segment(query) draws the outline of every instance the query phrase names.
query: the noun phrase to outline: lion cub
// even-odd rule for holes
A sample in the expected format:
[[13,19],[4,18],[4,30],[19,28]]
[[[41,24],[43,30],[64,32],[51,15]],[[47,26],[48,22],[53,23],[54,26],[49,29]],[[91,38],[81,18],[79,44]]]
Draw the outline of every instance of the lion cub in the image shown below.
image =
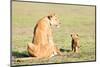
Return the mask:
[[71,47],[72,47],[72,51],[77,52],[75,53],[79,53],[80,48],[79,41],[79,37],[77,33],[71,33],[72,40],[71,44],[72,42]]

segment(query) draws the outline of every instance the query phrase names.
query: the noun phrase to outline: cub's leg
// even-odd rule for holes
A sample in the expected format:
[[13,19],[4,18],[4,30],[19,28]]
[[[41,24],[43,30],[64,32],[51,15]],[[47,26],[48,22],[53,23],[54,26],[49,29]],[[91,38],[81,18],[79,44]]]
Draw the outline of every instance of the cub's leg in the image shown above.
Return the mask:
[[80,47],[78,45],[76,48],[76,53],[79,53],[80,49]]
[[73,52],[74,48],[73,43],[71,46]]
[[74,52],[76,52],[77,48],[78,47],[74,46]]

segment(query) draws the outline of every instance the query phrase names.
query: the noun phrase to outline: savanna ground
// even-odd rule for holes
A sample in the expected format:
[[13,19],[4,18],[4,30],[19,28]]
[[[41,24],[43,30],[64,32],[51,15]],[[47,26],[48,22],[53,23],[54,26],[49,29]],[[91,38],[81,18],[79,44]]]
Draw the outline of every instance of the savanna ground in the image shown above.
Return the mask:
[[[97,60],[94,58],[96,57],[95,54],[96,54],[95,51],[96,44],[95,43],[95,6],[85,6],[73,5],[55,4],[38,3],[24,2],[18,2],[14,1],[13,3],[12,1],[12,64],[13,66],[18,65],[22,65],[39,64],[56,63],[60,63],[67,62],[65,63],[72,62],[89,61],[93,61]],[[61,56],[55,56],[49,59],[29,59],[31,60],[25,59],[24,61],[24,58],[28,58],[29,57],[27,51],[27,43],[31,42],[32,40],[34,27],[37,21],[38,20],[42,17],[47,15],[52,12],[57,14],[59,17],[61,24],[60,28],[59,29],[53,28],[53,33],[54,41],[59,48],[61,49],[61,52],[65,55]],[[71,40],[70,33],[73,32],[77,32],[79,34],[80,42],[80,54],[78,54],[71,52]]]

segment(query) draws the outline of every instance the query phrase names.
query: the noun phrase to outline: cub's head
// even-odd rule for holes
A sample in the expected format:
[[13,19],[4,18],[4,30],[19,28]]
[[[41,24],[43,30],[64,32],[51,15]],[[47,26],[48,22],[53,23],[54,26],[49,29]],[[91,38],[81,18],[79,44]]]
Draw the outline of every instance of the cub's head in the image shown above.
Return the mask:
[[53,26],[57,26],[55,27],[59,28],[61,23],[60,24],[58,17],[54,14],[49,15],[47,16],[49,20],[49,23]]
[[76,33],[71,33],[72,40],[73,39],[78,38],[78,34]]

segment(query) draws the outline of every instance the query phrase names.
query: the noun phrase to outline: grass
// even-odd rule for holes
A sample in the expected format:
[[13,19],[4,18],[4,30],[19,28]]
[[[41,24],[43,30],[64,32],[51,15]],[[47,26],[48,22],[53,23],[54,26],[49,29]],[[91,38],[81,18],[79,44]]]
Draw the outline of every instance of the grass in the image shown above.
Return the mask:
[[[96,44],[95,43],[95,7],[93,6],[87,6],[69,5],[53,4],[35,3],[19,2],[13,1],[12,4],[12,64],[13,66],[18,65],[22,65],[39,64],[55,63],[72,62],[89,61],[94,61],[96,56],[94,55],[96,54],[95,51]],[[60,18],[61,26],[59,29],[53,29],[53,35],[55,44],[56,42],[57,47],[61,48],[61,50],[64,55],[65,56],[55,56],[50,59],[39,59],[23,60],[21,61],[17,59],[24,58],[28,57],[27,49],[27,43],[32,41],[34,27],[37,21],[38,20],[42,17],[47,15],[52,12],[56,13],[59,17]],[[79,34],[80,40],[80,54],[77,54],[70,51],[71,49],[71,40],[70,33],[72,32],[77,32]]]

